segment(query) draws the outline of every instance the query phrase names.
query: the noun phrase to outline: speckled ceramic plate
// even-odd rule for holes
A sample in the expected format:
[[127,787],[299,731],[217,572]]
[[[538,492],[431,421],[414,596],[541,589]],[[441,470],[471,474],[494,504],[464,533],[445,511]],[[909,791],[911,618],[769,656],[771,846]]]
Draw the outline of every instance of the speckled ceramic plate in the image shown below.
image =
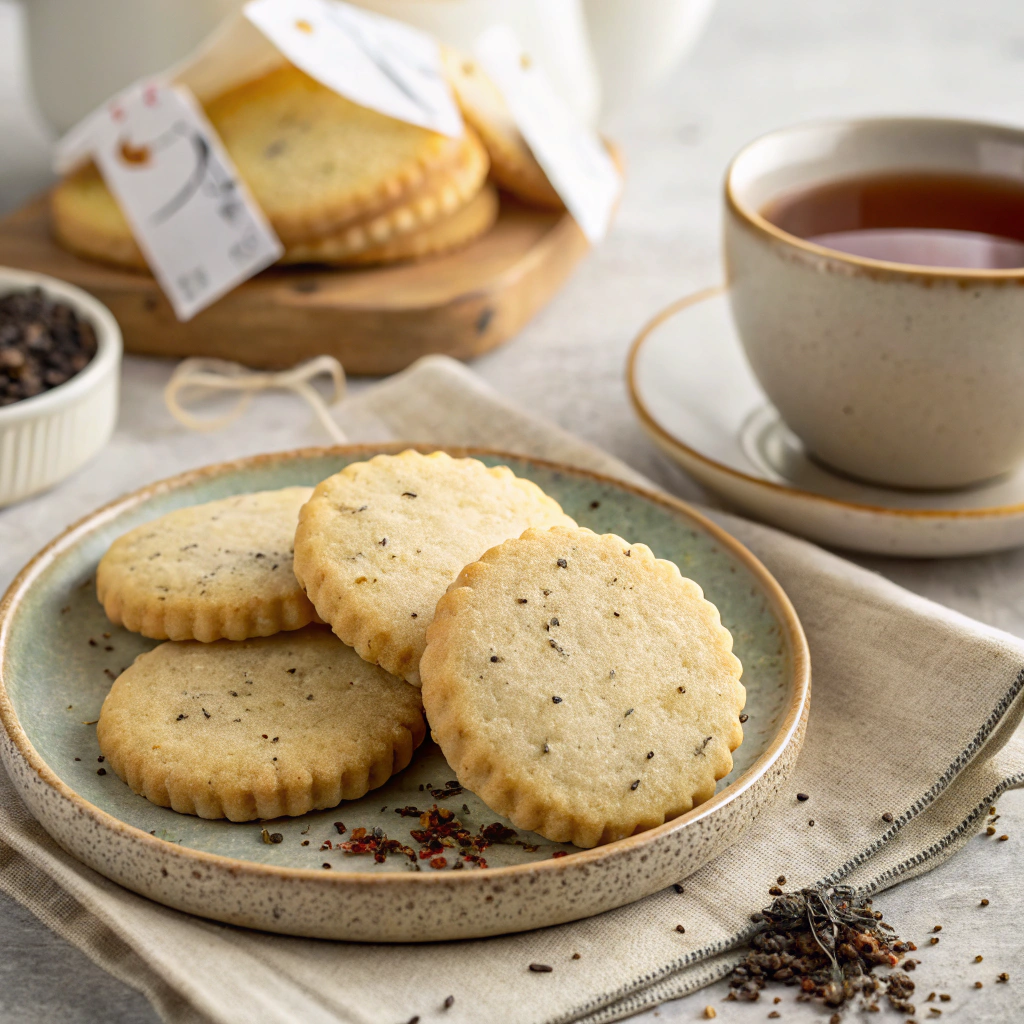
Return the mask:
[[627,380],[632,402],[643,426],[656,443],[702,484],[747,515],[827,545],[889,556],[951,557],[1002,550],[1024,545],[1024,467],[975,487],[944,491],[909,491],[866,484],[834,472],[812,458],[766,398],[744,355],[724,288],[712,288],[676,302],[648,323],[634,342],[627,365]]
[[[122,532],[172,509],[241,492],[317,482],[343,466],[387,449],[361,446],[274,454],[189,472],[118,500],[73,526],[32,560],[11,586],[0,609],[0,754],[24,802],[61,846],[100,873],[163,904],[225,922],[289,934],[368,941],[426,941],[507,933],[578,919],[639,899],[691,873],[740,837],[759,810],[773,801],[795,762],[803,737],[810,691],[809,658],[801,627],[786,596],[760,563],[735,540],[679,502],[567,467],[499,454],[468,452],[535,481],[584,526],[647,543],[658,556],[674,560],[718,605],[743,663],[749,719],[734,768],[713,799],[660,827],[593,850],[578,850],[521,832],[518,845],[498,844],[486,850],[487,868],[415,865],[399,854],[382,863],[321,847],[340,836],[332,823],[343,820],[348,829],[379,827],[407,844],[418,819],[395,813],[395,808],[447,806],[472,830],[500,819],[469,792],[450,792],[453,775],[435,746],[421,748],[410,767],[364,798],[300,818],[248,823],[203,820],[152,805],[110,773],[101,774],[94,723],[113,678],[154,642],[109,625],[95,597],[93,575],[102,552]],[[284,839],[269,845],[261,839],[264,826]]]

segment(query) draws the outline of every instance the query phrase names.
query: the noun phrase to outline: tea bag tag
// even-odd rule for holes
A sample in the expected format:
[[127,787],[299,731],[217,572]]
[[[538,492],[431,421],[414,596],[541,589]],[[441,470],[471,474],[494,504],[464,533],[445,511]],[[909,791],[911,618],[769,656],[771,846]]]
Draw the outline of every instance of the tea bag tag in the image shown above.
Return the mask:
[[597,135],[586,127],[557,93],[543,70],[525,53],[512,29],[505,25],[495,25],[482,34],[474,47],[477,58],[502,95],[517,126],[552,185],[590,242],[595,244],[606,235],[621,189],[621,180],[617,168]]
[[151,83],[133,86],[88,120],[87,145],[79,135],[71,148],[80,155],[86,147],[131,226],[135,239],[180,321],[186,321],[245,280],[276,261],[283,253],[282,245],[236,171],[217,134],[190,93],[182,87]]
[[461,115],[443,72],[439,45],[433,37],[405,23],[334,0],[250,0],[243,9],[244,15],[297,67],[347,99],[386,115],[452,137],[461,137],[464,131]]

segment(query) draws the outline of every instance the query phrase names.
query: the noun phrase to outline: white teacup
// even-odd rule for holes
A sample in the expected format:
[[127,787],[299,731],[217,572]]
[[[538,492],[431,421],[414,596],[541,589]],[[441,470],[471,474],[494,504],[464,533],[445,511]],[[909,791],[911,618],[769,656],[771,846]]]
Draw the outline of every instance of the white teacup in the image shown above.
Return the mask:
[[1024,268],[991,270],[934,268],[865,258],[827,248],[783,231],[761,215],[766,206],[785,193],[841,179],[904,172],[952,173],[1024,180],[1024,131],[965,121],[916,118],[860,120],[803,125],[771,133],[746,146],[734,159],[726,176],[725,257],[733,314],[753,371],[783,418],[816,457],[849,475],[890,486],[927,489],[967,486],[1002,474],[1024,460]]

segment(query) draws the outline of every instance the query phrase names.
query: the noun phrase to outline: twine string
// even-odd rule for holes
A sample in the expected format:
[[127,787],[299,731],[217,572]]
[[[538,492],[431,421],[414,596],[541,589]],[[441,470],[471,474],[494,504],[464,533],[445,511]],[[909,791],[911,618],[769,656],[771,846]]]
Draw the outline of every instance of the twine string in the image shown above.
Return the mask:
[[[291,391],[303,398],[312,409],[323,427],[336,443],[346,443],[348,439],[331,415],[328,407],[343,399],[346,388],[346,378],[342,364],[332,356],[321,355],[283,371],[255,371],[235,362],[212,358],[191,358],[183,360],[176,368],[164,391],[165,404],[173,417],[184,426],[193,430],[208,432],[222,429],[242,416],[257,393],[269,390]],[[236,392],[239,398],[228,411],[218,416],[200,418],[186,408],[186,397],[197,399],[221,392]],[[329,375],[332,380],[332,392],[326,403],[311,382],[320,375]]]

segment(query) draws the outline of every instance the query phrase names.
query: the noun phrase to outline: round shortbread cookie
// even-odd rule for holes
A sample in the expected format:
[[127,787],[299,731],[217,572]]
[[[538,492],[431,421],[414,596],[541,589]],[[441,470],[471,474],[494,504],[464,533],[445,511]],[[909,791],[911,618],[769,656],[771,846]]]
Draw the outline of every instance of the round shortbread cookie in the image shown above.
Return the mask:
[[414,236],[421,237],[436,225],[441,226],[462,211],[481,191],[485,183],[489,166],[488,155],[476,133],[467,127],[462,143],[459,160],[451,167],[432,175],[416,193],[399,203],[375,215],[358,219],[327,236],[289,245],[280,262],[284,264],[309,263],[345,264],[357,261],[363,253],[396,245],[400,252],[406,240]]
[[352,220],[385,210],[420,188],[431,175],[456,163],[464,142],[392,118],[350,101],[288,64],[259,79],[239,87],[212,101],[205,110],[240,173],[284,245],[330,234]]
[[[417,192],[384,210],[352,221],[329,236],[286,245],[281,264],[371,262],[413,257],[454,247],[455,219],[464,239],[468,230],[482,221],[483,201],[477,202],[472,211],[464,210],[480,193],[488,172],[489,158],[478,136],[468,127],[455,163],[430,175]],[[54,234],[59,242],[77,255],[124,268],[145,271],[149,266],[136,242],[128,221],[94,165],[90,163],[58,183],[51,195],[51,210]],[[410,252],[409,256],[378,255],[368,260],[360,259],[362,252],[380,250],[390,253],[393,242],[396,252]],[[426,229],[436,223],[447,245],[439,245]]]
[[419,693],[406,683],[365,662],[326,629],[313,627],[299,632],[237,642],[225,641],[205,645],[193,641],[165,643],[142,655],[118,677],[103,704],[97,727],[99,746],[110,767],[135,791],[157,805],[206,818],[227,818],[238,821],[294,815],[336,806],[342,800],[359,798],[407,766],[426,733]]
[[115,541],[100,561],[97,572],[97,595],[112,623],[154,639],[214,641],[222,638],[241,640],[299,628],[319,620],[293,572],[293,539],[300,508],[313,492],[306,486],[240,495],[174,511],[133,529]]
[[464,566],[501,541],[516,536],[528,528],[576,524],[534,483],[515,476],[506,465],[490,468],[474,458],[454,459],[442,451],[426,455],[410,450],[397,455],[379,455],[367,462],[354,463],[320,483],[300,513],[295,539],[295,573],[322,619],[363,657],[419,686],[419,663],[436,603]]
[[499,90],[476,62],[448,47],[442,47],[445,72],[464,117],[480,136],[491,160],[491,174],[500,187],[531,204],[558,210],[564,209],[564,205],[518,128]]
[[58,242],[76,255],[127,269],[147,271],[148,265],[119,206],[94,165],[89,163],[59,182],[52,191],[50,198],[52,229]]
[[559,529],[532,530],[493,549],[465,569],[438,604],[421,665],[423,699],[433,736],[462,784],[515,824],[554,840],[591,848],[662,824],[713,796],[716,781],[728,774],[743,734],[739,718],[745,700],[740,661],[731,653],[732,637],[696,583],[683,577],[673,563],[655,558],[646,546],[582,529]]
[[426,258],[443,254],[462,248],[490,230],[496,222],[499,212],[499,200],[497,191],[491,184],[485,184],[482,189],[463,206],[448,216],[426,227],[393,237],[388,241],[356,253],[343,262],[348,265],[384,264]]

